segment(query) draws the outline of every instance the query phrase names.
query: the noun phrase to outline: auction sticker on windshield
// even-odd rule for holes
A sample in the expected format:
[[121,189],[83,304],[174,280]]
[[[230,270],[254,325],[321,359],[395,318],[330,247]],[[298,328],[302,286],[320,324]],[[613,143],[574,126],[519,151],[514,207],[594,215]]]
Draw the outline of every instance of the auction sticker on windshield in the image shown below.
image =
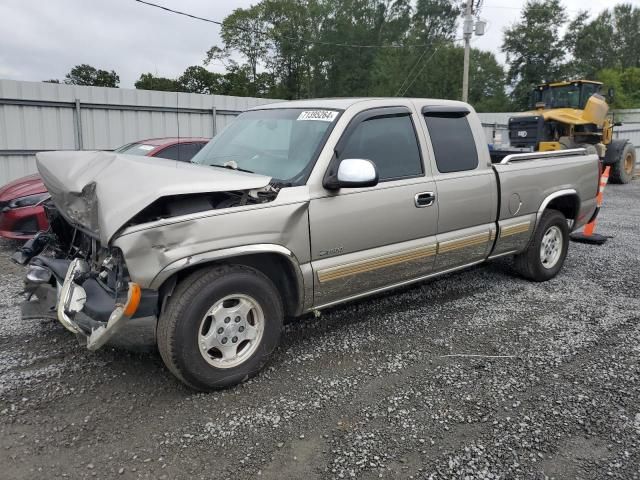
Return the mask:
[[338,113],[337,111],[323,110],[314,110],[310,111],[305,111],[301,112],[297,119],[299,121],[307,120],[311,120],[331,122],[337,117]]

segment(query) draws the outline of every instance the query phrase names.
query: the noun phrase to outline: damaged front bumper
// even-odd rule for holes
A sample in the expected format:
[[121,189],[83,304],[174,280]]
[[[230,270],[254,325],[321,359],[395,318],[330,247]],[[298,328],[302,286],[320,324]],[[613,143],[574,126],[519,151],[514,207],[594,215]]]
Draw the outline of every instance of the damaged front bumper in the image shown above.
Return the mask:
[[126,294],[118,298],[94,276],[90,274],[90,267],[86,261],[78,258],[71,261],[55,259],[37,255],[29,263],[25,279],[25,289],[29,294],[29,298],[22,306],[22,318],[39,318],[55,316],[66,329],[75,334],[91,350],[96,350],[107,344],[134,349],[146,349],[155,346],[155,329],[157,322],[157,292],[150,290],[143,290],[135,283],[129,281]]

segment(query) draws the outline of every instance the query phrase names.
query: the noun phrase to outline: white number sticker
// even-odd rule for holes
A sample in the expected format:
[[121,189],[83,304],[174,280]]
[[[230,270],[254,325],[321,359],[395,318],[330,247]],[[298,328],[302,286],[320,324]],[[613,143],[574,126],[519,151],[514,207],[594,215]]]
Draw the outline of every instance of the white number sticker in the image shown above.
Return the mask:
[[320,121],[332,122],[337,116],[339,112],[328,110],[315,110],[311,111],[302,111],[297,119],[299,121],[307,121],[311,120]]

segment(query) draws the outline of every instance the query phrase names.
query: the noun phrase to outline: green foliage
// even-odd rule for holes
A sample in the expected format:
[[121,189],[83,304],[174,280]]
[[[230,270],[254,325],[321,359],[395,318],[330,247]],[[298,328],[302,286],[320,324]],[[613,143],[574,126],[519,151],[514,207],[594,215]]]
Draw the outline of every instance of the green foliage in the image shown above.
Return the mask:
[[612,107],[617,109],[636,108],[640,107],[640,67],[630,67],[623,69],[603,69],[596,74],[595,78],[604,83],[604,91],[607,92],[609,88],[615,88],[615,93]]
[[96,86],[117,88],[120,80],[115,71],[109,71],[98,69],[86,64],[82,64],[74,67],[71,70],[65,77],[64,83],[74,85]]
[[[214,46],[207,53],[205,65],[215,63],[226,67],[225,79],[231,81],[235,93],[290,99],[335,96],[391,96],[399,94],[459,99],[461,94],[462,50],[454,45],[461,3],[455,0],[288,0],[262,0],[253,7],[236,10],[223,21],[222,34],[223,46]],[[471,98],[481,109],[492,107],[499,110],[507,109],[508,101],[504,89],[504,72],[492,54],[473,50],[471,78],[479,84],[472,86]],[[401,48],[368,48],[355,46],[394,45]]]
[[201,66],[189,66],[178,79],[177,81],[180,91],[191,93],[210,94],[220,94],[222,90],[223,79],[223,75],[216,73],[210,71]]
[[[507,55],[508,73],[507,79],[512,90],[511,95],[518,109],[526,108],[529,90],[536,84],[547,81],[576,78],[596,79],[605,82],[604,93],[611,86],[617,89],[613,108],[640,108],[638,72],[640,65],[640,9],[629,4],[619,4],[589,20],[587,11],[579,12],[573,20],[567,22],[558,0],[529,0],[518,23],[506,31],[502,48]],[[566,24],[566,30],[563,38],[559,39],[559,31]]]
[[507,80],[513,88],[512,98],[517,108],[522,109],[527,108],[530,88],[536,84],[546,81],[552,81],[562,77],[564,67],[565,48],[561,41],[560,30],[565,21],[565,12],[559,0],[528,0],[524,7],[520,21],[504,31],[502,50],[505,54],[508,66],[507,75]]
[[180,83],[176,80],[163,77],[157,77],[150,73],[143,73],[134,85],[136,89],[154,90],[161,91],[180,91]]

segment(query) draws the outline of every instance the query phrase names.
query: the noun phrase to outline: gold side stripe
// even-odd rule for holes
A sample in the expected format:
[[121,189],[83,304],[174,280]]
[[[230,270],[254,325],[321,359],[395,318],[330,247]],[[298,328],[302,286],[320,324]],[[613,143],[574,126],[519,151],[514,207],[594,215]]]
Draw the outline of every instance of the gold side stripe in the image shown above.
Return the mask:
[[496,232],[495,230],[491,230],[490,235],[490,241],[491,241],[495,240],[496,236]]
[[334,279],[366,272],[418,259],[428,256],[433,255],[435,251],[427,254],[423,253],[418,253],[410,255],[400,256],[396,258],[380,261],[368,263],[363,265],[355,266],[341,267],[337,270],[328,273],[322,272],[319,276],[319,280],[324,281],[328,281]]
[[502,228],[500,232],[500,237],[502,238],[508,236],[514,235],[527,232],[530,228],[530,222],[518,224]]
[[318,271],[318,280],[322,283],[375,270],[432,256],[438,253],[445,253],[464,248],[486,244],[490,239],[495,239],[495,232],[483,233],[444,242],[437,244],[417,248],[404,252],[369,260],[365,260],[345,265],[333,267]]
[[460,239],[443,242],[438,245],[438,253],[446,253],[455,250],[465,248],[472,246],[483,244],[488,242],[490,236],[486,233],[482,233],[484,234],[480,234]]
[[347,265],[329,268],[318,272],[318,281],[325,282],[348,276],[371,271],[382,268],[399,264],[435,255],[436,251],[436,245],[429,245],[398,254],[394,254],[379,258],[370,260],[366,260]]

